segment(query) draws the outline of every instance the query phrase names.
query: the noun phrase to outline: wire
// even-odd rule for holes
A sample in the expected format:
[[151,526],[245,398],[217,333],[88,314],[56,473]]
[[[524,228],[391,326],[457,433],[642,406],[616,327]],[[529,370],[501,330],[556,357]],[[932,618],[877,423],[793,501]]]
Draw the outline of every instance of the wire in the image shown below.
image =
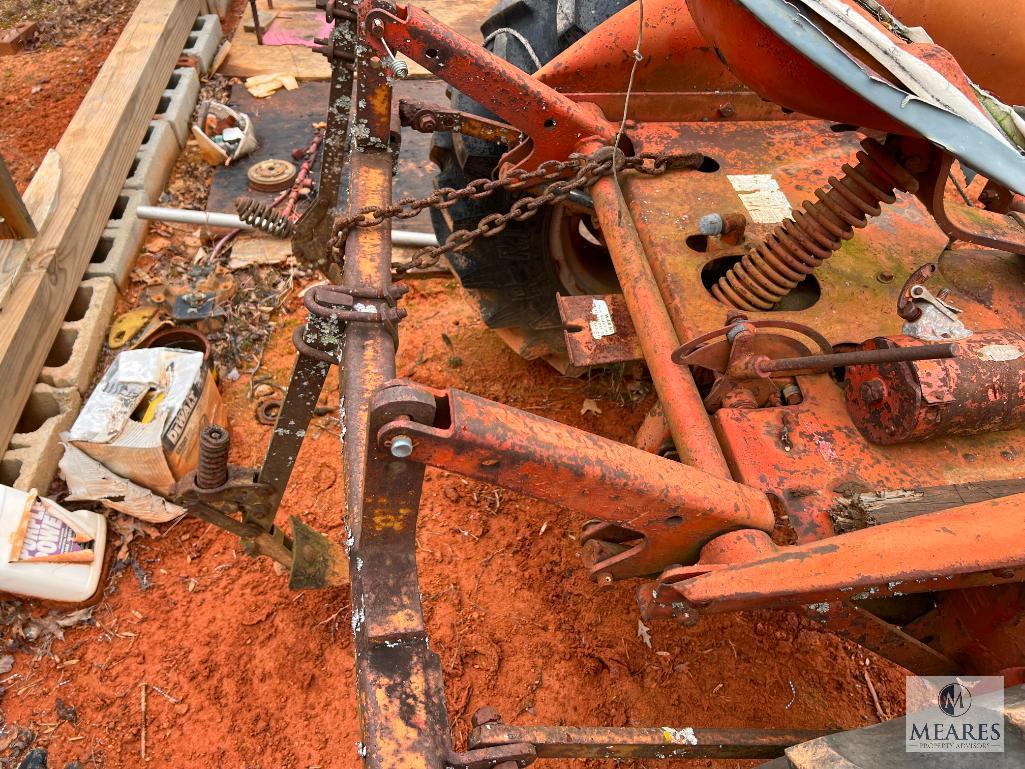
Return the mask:
[[[643,57],[640,50],[643,42],[644,16],[644,7],[643,0],[638,0],[638,33],[633,55],[634,60],[631,68],[624,101],[623,113],[613,147],[618,148],[622,138],[628,116],[629,105],[633,87],[636,70]],[[618,172],[615,162],[613,168],[613,175],[618,186]]]
[[515,30],[510,28],[498,28],[484,38],[482,45],[486,46],[490,42],[498,35],[504,33],[513,37],[518,40],[527,52],[535,67],[535,71],[541,69],[541,63],[528,40],[522,34]]

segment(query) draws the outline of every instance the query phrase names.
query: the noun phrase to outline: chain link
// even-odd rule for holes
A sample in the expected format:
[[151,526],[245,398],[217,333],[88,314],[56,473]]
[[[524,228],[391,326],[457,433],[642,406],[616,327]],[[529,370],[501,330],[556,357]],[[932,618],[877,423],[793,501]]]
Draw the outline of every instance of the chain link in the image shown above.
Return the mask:
[[351,229],[378,226],[392,219],[410,219],[427,208],[445,209],[464,199],[481,200],[500,190],[515,192],[549,183],[539,195],[518,198],[507,213],[493,213],[482,218],[475,229],[453,231],[441,245],[422,248],[406,263],[392,267],[398,275],[412,270],[434,266],[443,255],[468,249],[478,237],[491,237],[503,231],[510,221],[527,221],[542,208],[565,199],[574,191],[588,187],[601,177],[627,170],[631,170],[647,175],[659,175],[671,169],[698,167],[704,158],[702,154],[673,155],[658,153],[644,153],[629,157],[607,146],[587,156],[574,154],[566,161],[552,160],[544,162],[532,171],[512,170],[505,178],[494,180],[482,178],[474,180],[461,189],[438,188],[431,195],[421,198],[406,198],[386,207],[368,206],[349,216],[336,219],[332,247],[342,247]]

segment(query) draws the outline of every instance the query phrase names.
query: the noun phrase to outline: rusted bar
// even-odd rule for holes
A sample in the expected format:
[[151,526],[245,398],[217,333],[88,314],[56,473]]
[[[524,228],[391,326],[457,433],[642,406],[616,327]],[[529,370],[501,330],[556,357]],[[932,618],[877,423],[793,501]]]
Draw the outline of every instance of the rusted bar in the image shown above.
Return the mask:
[[721,566],[699,576],[672,584],[644,585],[638,592],[645,616],[673,616],[685,621],[696,621],[699,614],[773,608],[838,600],[857,600],[1024,581],[1025,577],[1025,542],[1020,535],[1025,526],[1025,493],[872,527],[803,545],[783,548],[777,554],[746,563]]
[[449,414],[446,424],[436,426],[400,419],[385,425],[378,434],[379,443],[386,444],[403,435],[412,440],[408,459],[446,469],[579,512],[584,520],[605,522],[635,534],[639,541],[615,556],[598,562],[592,570],[592,578],[616,579],[657,573],[673,563],[693,563],[705,542],[726,531],[755,528],[771,532],[775,519],[766,496],[757,490],[606,438],[456,390],[434,391],[441,413]]
[[851,352],[778,359],[757,359],[753,365],[760,374],[805,370],[810,371],[821,371],[847,366],[955,358],[955,349],[951,343],[939,343],[906,347],[869,350],[857,350]]
[[394,51],[403,53],[534,139],[533,143],[523,146],[523,154],[516,156],[515,163],[529,159],[531,167],[548,159],[565,160],[582,139],[594,136],[609,144],[617,135],[618,125],[606,119],[599,109],[593,105],[576,103],[475,43],[458,34],[415,6],[400,5],[390,11],[380,8],[369,15],[368,40],[380,57],[387,54],[380,41],[382,37]]
[[682,462],[723,478],[732,477],[689,369],[673,364],[671,357],[679,342],[619,185],[615,177],[602,177],[590,189],[605,241],[607,245],[650,372],[661,402]]
[[783,755],[787,747],[831,734],[835,730],[733,729],[712,729],[692,727],[675,728],[667,727],[638,728],[620,727],[574,727],[512,726],[501,723],[490,723],[477,726],[468,738],[471,748],[495,746],[511,743],[526,743],[535,745],[538,758],[616,758],[629,759],[648,758],[665,759],[723,758],[746,759],[773,758]]
[[[340,410],[344,428],[342,447],[357,685],[364,764],[370,769],[442,769],[449,743],[440,661],[428,647],[419,605],[414,540],[421,478],[411,463],[397,463],[399,472],[389,475],[389,460],[376,449],[369,426],[371,395],[395,375],[395,341],[382,323],[351,322],[346,326],[343,356]],[[348,203],[352,211],[368,205],[387,206],[391,200],[392,155],[388,150],[392,90],[385,70],[362,45],[356,68],[357,101],[350,166]],[[343,286],[387,297],[391,284],[390,227],[354,228],[346,240]],[[369,6],[360,6],[361,22]],[[410,602],[396,612],[397,603]]]

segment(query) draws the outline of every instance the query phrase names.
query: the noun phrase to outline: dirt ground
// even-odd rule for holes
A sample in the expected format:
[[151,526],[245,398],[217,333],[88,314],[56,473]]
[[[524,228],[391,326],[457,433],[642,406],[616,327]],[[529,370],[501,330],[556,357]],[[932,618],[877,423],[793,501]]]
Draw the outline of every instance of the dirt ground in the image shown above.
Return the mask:
[[[511,724],[851,728],[880,720],[866,681],[874,683],[884,715],[899,714],[903,705],[903,670],[823,631],[794,613],[766,612],[708,618],[693,628],[650,622],[650,649],[642,637],[632,583],[600,587],[587,580],[576,537],[581,522],[562,510],[440,471],[427,471],[417,544],[431,646],[441,655],[456,746],[464,746],[471,713],[481,705],[495,706]],[[292,593],[272,564],[245,557],[232,536],[187,518],[136,538],[127,548],[133,566],[115,573],[91,620],[64,631],[43,656],[15,647],[13,669],[0,677],[3,724],[0,765],[15,765],[19,727],[35,733],[33,744],[49,748],[51,768],[74,762],[100,767],[170,766],[185,769],[214,766],[253,769],[359,766],[350,607],[346,591]],[[630,441],[654,397],[626,398],[623,377],[609,373],[568,380],[539,362],[523,362],[482,324],[451,278],[413,280],[399,354],[399,374],[436,387],[456,387],[615,439]],[[48,146],[55,144],[124,19],[102,32],[67,41],[63,47],[0,60],[4,81],[0,147],[23,187]],[[342,484],[337,424],[328,416],[308,436],[278,519],[293,515],[342,540]],[[232,462],[258,466],[272,430],[254,420],[249,373],[221,381],[233,433]],[[302,320],[300,289],[312,279],[299,275],[277,316],[259,375],[284,386],[292,360],[291,329]],[[611,761],[546,763],[551,767],[612,766]],[[692,766],[749,766],[758,762],[694,761]],[[593,399],[602,413],[581,413],[585,399]],[[333,376],[327,400],[337,403],[337,381]],[[620,762],[624,766],[654,766],[659,762]]]

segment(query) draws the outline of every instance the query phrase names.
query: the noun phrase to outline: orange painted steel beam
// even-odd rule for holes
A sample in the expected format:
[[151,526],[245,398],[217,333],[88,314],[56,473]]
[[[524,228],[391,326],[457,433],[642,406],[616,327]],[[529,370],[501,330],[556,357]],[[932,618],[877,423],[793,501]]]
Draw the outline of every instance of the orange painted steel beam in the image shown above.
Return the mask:
[[[436,466],[579,512],[587,519],[607,524],[604,530],[596,524],[587,528],[600,540],[609,528],[637,533],[639,542],[624,536],[626,549],[596,564],[591,577],[617,579],[655,574],[673,564],[695,562],[702,546],[717,535],[739,529],[773,530],[775,519],[767,497],[760,491],[689,466],[536,415],[455,390],[432,391],[440,413],[448,415],[443,424],[434,426],[400,418],[383,426],[377,436],[380,447],[402,435],[412,438],[411,461]],[[427,392],[419,385],[409,386]]]
[[608,247],[647,364],[682,462],[723,478],[732,477],[689,369],[672,363],[671,356],[680,343],[652,272],[648,259],[617,180],[613,177],[604,177],[595,182],[590,189],[603,236]]
[[650,616],[675,616],[685,621],[694,620],[702,613],[716,613],[826,602],[838,599],[857,600],[1023,581],[1025,577],[1025,493],[964,506],[868,528],[800,546],[783,548],[776,554],[746,563],[712,566],[709,572],[678,583],[642,586],[639,596]]

